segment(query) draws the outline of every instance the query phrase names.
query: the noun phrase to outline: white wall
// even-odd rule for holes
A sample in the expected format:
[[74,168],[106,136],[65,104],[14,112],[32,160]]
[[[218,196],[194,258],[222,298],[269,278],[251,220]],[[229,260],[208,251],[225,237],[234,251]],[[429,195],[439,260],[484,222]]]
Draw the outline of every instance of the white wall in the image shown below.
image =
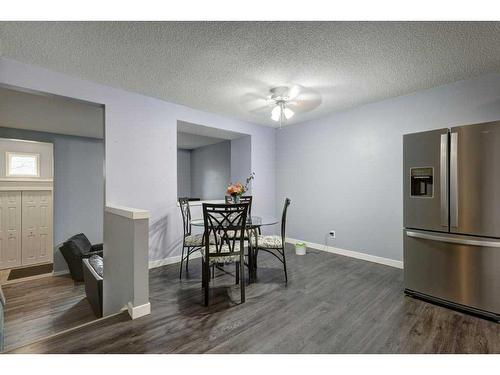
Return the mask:
[[277,132],[277,212],[280,212],[284,196],[290,197],[292,201],[289,212],[287,237],[323,244],[329,230],[336,229],[337,239],[329,241],[328,245],[396,260],[402,260],[402,134],[458,125],[500,120],[500,74],[491,74],[474,79],[418,92],[336,113],[324,118],[289,127]]
[[231,165],[231,141],[225,141],[215,144],[193,149],[191,153],[191,196],[203,200],[210,200],[223,199],[227,187],[230,181]]
[[252,211],[258,214],[273,215],[275,210],[275,129],[244,122],[170,103],[160,100],[82,80],[44,69],[20,63],[0,57],[0,83],[76,98],[105,105],[106,200],[108,204],[120,205],[141,208],[150,211],[150,259],[155,260],[179,254],[182,232],[180,213],[177,204],[176,141],[178,120],[234,131],[252,136],[252,169],[257,173],[252,188],[255,201]]
[[177,195],[179,197],[191,197],[191,150],[179,149],[177,151],[177,190],[178,188]]

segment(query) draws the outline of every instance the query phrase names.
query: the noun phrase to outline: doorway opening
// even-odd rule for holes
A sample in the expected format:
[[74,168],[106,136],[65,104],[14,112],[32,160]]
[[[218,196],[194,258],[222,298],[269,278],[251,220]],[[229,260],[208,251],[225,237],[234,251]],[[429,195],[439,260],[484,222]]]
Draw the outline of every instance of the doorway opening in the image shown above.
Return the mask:
[[104,106],[59,96],[28,91],[11,87],[0,86],[0,205],[2,218],[0,232],[2,246],[0,250],[0,285],[5,299],[3,333],[3,350],[7,351],[94,320],[102,317],[102,263],[103,217],[105,202],[104,162],[105,158],[104,127]]

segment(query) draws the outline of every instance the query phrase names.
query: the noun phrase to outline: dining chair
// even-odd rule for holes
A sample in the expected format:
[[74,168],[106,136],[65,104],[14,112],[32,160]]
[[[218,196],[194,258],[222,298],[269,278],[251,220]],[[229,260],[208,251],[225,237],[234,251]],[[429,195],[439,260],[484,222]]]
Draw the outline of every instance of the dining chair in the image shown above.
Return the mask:
[[[249,205],[247,219],[249,218],[251,221],[252,209],[252,205],[253,199],[252,195],[248,195],[246,196],[241,196],[240,199],[240,203],[248,203]],[[257,228],[259,234],[261,234],[260,229],[260,227]],[[245,235],[246,239],[248,240],[247,235]]]
[[[252,196],[250,195],[246,195],[248,196],[241,196],[240,199],[240,203],[247,203],[249,204],[248,209],[247,220],[251,220],[252,200]],[[230,196],[225,196],[225,203],[228,204],[232,204],[232,197]],[[248,241],[248,234],[245,232],[244,236],[246,241]],[[261,234],[260,229],[260,227],[257,229],[259,234]],[[228,235],[234,235],[233,233],[229,232]]]
[[[241,196],[240,199],[240,203],[247,203],[249,204],[249,208],[247,217],[251,217],[252,201],[252,196],[250,195],[246,195],[248,196]],[[225,198],[225,203],[227,204],[231,204],[232,202],[232,197],[226,195]]]
[[250,195],[246,195],[248,196],[241,196],[240,199],[240,203],[248,203],[248,210],[247,217],[251,217],[252,209],[252,196]]
[[179,278],[182,279],[183,264],[184,260],[186,263],[185,268],[188,273],[188,267],[189,259],[190,255],[199,250],[202,250],[203,242],[203,234],[192,234],[191,229],[191,216],[189,200],[188,198],[179,198],[178,200],[182,216],[183,224],[183,241],[181,257],[180,268],[180,273]]
[[288,207],[292,201],[288,198],[285,199],[284,207],[282,212],[281,229],[281,236],[277,235],[257,235],[257,243],[255,237],[251,235],[250,241],[251,245],[254,249],[254,260],[256,266],[257,264],[257,259],[259,250],[269,252],[281,261],[284,267],[285,281],[287,284],[287,272],[285,250],[286,228],[286,220]]
[[[209,297],[210,271],[210,266],[218,264],[222,264],[235,263],[235,270],[236,284],[240,283],[241,299],[241,303],[245,303],[244,260],[244,237],[243,235],[246,224],[248,209],[248,203],[232,204],[207,204],[203,204],[204,236],[204,249],[202,252],[202,287],[204,291],[204,304],[208,307]],[[230,231],[235,233],[239,233],[239,236],[227,236]],[[207,241],[212,237],[215,241]]]

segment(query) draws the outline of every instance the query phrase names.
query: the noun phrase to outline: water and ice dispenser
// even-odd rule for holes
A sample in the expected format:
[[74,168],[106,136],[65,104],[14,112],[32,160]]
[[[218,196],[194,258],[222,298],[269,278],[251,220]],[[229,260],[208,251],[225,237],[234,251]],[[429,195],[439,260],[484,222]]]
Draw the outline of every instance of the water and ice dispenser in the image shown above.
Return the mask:
[[433,167],[420,167],[418,168],[410,168],[411,190],[411,197],[433,197]]

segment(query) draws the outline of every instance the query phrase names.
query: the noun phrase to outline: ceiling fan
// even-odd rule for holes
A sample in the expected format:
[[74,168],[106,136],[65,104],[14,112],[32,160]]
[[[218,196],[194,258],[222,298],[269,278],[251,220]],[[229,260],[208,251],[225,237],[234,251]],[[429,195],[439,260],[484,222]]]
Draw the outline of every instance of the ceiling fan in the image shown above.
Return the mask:
[[307,112],[317,107],[321,102],[321,97],[319,93],[311,89],[295,84],[294,85],[273,87],[268,91],[267,95],[262,95],[251,93],[245,95],[244,100],[244,105],[246,109],[253,113],[270,115],[272,120],[278,122],[280,128],[291,118],[297,113]]

